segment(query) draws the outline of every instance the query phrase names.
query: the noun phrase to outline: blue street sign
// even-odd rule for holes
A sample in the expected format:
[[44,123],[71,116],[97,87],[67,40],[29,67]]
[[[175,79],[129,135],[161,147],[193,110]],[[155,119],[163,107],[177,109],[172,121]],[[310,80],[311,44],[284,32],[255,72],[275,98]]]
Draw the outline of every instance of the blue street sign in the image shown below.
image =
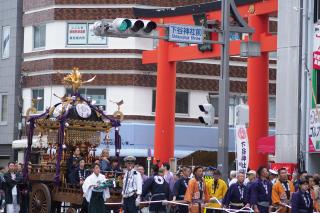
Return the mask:
[[169,28],[169,39],[167,40],[180,43],[187,43],[202,44],[203,42],[203,31],[201,26],[185,25],[170,25]]

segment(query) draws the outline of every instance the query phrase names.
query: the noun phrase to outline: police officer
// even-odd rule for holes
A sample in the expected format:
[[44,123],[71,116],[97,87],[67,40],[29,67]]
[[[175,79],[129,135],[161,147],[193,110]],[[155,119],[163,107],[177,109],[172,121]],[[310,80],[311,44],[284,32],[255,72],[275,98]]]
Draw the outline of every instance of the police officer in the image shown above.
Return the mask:
[[122,192],[123,200],[123,207],[124,213],[137,213],[141,198],[140,197],[142,193],[142,178],[139,172],[137,172],[134,168],[134,166],[136,159],[134,156],[128,156],[124,159],[127,171],[125,173],[123,181],[123,188]]
[[299,180],[299,188],[297,192],[293,193],[291,201],[291,212],[294,213],[312,213],[313,211],[313,201],[311,196],[308,190],[309,188],[309,183],[307,179],[303,178]]

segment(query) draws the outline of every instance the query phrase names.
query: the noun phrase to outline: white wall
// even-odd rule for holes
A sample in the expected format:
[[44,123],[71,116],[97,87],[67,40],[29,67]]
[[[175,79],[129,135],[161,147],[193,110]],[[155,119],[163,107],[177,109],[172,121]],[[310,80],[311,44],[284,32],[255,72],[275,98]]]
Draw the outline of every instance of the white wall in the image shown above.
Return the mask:
[[[148,50],[153,48],[153,40],[144,38],[117,38],[109,37],[106,45],[67,45],[67,22],[63,21],[57,21],[51,22],[46,24],[46,45],[45,50],[56,49],[62,49],[66,48],[75,49],[73,48],[80,49],[90,48],[105,49],[137,49]],[[33,26],[25,26],[24,29],[24,53],[26,53],[34,51],[33,46]],[[76,22],[79,23],[81,22]]]

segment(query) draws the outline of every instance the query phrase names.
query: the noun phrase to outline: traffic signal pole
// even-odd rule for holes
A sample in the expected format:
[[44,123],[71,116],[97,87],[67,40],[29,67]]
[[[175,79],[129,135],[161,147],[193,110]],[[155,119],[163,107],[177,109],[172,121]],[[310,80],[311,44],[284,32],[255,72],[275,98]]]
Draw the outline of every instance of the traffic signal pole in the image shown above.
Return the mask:
[[[176,62],[169,62],[168,58],[169,50],[168,52],[170,42],[166,41],[167,40],[159,39],[158,49],[157,78],[156,102],[155,131],[154,154],[154,161],[166,162],[174,156],[174,140],[175,118],[175,109],[176,87]],[[166,28],[159,28],[159,36],[165,36],[166,32]]]
[[229,131],[229,87],[230,83],[229,74],[229,56],[230,34],[230,25],[229,21],[230,13],[230,0],[221,1],[221,5],[222,17],[221,16],[222,24],[222,28],[221,39],[223,43],[221,46],[221,63],[220,67],[219,90],[219,104],[218,135],[218,161],[217,168],[222,172],[223,179],[227,180],[228,176],[228,167],[229,169],[228,160],[228,153]]

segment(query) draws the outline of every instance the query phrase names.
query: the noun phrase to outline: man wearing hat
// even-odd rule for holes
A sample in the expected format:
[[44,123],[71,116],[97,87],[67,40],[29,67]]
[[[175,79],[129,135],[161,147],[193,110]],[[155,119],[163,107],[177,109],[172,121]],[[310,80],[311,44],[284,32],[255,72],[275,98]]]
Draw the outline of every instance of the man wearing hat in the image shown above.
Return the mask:
[[134,156],[127,156],[124,160],[126,167],[127,171],[125,173],[123,181],[123,188],[122,192],[123,200],[123,207],[124,213],[138,213],[139,206],[141,198],[140,197],[142,193],[142,178],[139,172],[137,172],[134,168],[134,166],[136,159]]
[[270,182],[271,180],[271,182],[273,186],[276,182],[278,178],[278,172],[274,170],[270,169],[269,170],[270,175],[269,178]]

